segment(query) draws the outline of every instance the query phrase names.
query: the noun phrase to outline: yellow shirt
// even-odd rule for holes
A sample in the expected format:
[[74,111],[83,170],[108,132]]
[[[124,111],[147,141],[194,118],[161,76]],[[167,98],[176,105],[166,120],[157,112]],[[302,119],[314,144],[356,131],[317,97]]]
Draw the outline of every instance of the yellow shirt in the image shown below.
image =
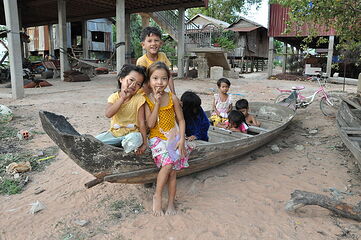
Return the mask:
[[[168,105],[159,108],[159,111],[158,120],[155,126],[151,129],[150,130],[149,139],[153,138],[154,137],[158,137],[164,140],[168,140],[162,132],[167,132],[171,130],[171,129],[175,127],[175,111],[173,105],[172,97],[172,93],[170,92],[168,93],[169,97]],[[149,96],[145,96],[146,101],[149,106],[150,110],[153,111],[154,107],[154,103],[147,97]]]
[[[137,126],[137,120],[139,108],[145,103],[145,97],[139,94],[135,94],[130,100],[126,102],[121,105],[118,111],[111,119],[111,125],[109,131],[116,137],[120,137],[132,132],[139,132],[139,128]],[[118,92],[111,94],[108,99],[108,103],[114,104],[120,97]],[[129,124],[133,124],[135,126],[129,126]]]
[[138,65],[143,66],[147,68],[152,64],[159,61],[165,63],[169,68],[171,65],[171,63],[165,54],[166,53],[160,52],[158,53],[158,57],[156,61],[153,61],[148,58],[146,54],[145,54],[141,57],[137,59],[136,65]]

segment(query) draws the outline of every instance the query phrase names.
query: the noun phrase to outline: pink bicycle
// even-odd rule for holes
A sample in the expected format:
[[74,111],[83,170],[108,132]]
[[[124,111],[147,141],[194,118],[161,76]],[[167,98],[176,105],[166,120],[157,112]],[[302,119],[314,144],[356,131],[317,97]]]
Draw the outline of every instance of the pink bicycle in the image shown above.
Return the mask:
[[283,90],[278,88],[277,89],[281,94],[275,99],[275,103],[282,103],[285,105],[291,106],[295,109],[301,108],[305,108],[311,104],[315,99],[317,95],[321,95],[320,104],[320,108],[323,114],[330,117],[335,117],[339,106],[341,102],[341,100],[339,96],[335,94],[329,94],[321,83],[319,77],[314,77],[313,80],[317,80],[319,87],[312,95],[308,96],[303,96],[301,92],[305,87],[303,86],[292,87],[292,89]]

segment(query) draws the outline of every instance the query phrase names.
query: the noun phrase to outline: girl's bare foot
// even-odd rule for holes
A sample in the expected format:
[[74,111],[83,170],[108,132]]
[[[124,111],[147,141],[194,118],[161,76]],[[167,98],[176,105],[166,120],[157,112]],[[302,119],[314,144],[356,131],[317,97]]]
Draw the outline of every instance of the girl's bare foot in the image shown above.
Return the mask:
[[175,215],[177,214],[174,204],[174,202],[170,202],[172,203],[168,203],[168,206],[165,214],[168,215]]
[[153,197],[153,215],[156,216],[160,216],[164,215],[164,214],[161,207],[161,203],[162,201],[161,197],[157,197],[155,194]]

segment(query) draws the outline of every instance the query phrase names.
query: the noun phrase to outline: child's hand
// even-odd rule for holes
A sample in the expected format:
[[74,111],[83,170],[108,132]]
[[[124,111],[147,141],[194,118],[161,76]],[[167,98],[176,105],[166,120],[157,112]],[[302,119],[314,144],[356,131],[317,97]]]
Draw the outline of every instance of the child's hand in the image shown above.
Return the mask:
[[136,155],[140,155],[144,153],[147,148],[147,144],[143,144],[136,150],[135,154],[136,152]]
[[176,149],[178,149],[179,153],[181,158],[185,157],[186,152],[185,149],[185,144],[184,140],[179,140],[181,141],[178,141],[176,145]]
[[153,95],[156,103],[159,103],[162,96],[164,92],[159,90],[159,88],[154,88],[153,91]]
[[197,137],[193,135],[191,137],[190,135],[187,139],[188,141],[192,141],[197,140]]
[[120,98],[124,99],[123,100],[123,101],[127,100],[130,96],[131,98],[131,93],[128,89],[124,89],[126,90],[120,92]]

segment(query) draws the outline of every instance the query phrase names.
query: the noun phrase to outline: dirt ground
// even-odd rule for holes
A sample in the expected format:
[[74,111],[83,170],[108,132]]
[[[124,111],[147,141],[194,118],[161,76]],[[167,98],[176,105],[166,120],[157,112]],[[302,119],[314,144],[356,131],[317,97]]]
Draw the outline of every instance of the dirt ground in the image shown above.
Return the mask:
[[[314,206],[306,206],[293,213],[286,212],[284,208],[292,192],[297,189],[333,196],[352,204],[358,203],[361,195],[361,175],[350,152],[342,144],[335,127],[335,120],[323,116],[317,101],[305,109],[300,109],[291,124],[282,134],[267,145],[230,163],[196,174],[178,179],[177,203],[178,215],[174,216],[154,217],[151,212],[153,188],[146,188],[142,185],[132,185],[103,183],[90,189],[84,189],[84,183],[93,179],[92,175],[84,171],[61,151],[57,157],[45,170],[31,175],[30,180],[21,194],[0,196],[0,240],[10,240],[59,239],[63,240],[78,239],[107,239],[114,240],[139,239],[196,240],[225,239],[313,239],[361,239],[361,223],[336,216],[326,209]],[[103,116],[107,98],[116,88],[115,74],[97,76],[90,82],[74,83],[62,82],[58,79],[49,81],[55,86],[50,87],[25,90],[26,97],[20,100],[0,99],[0,104],[6,105],[12,109],[15,115],[14,122],[18,128],[41,132],[42,128],[38,116],[38,110],[46,110],[65,115],[73,126],[81,133],[95,135],[107,129],[110,120]],[[253,73],[236,80],[231,80],[231,93],[244,95],[233,95],[234,101],[243,96],[251,101],[272,102],[278,94],[276,87],[287,88],[296,85],[305,85],[305,94],[311,93],[317,89],[317,83],[274,80],[266,80],[266,73]],[[214,80],[175,80],[177,95],[181,96],[183,92],[190,89],[199,92],[204,110],[210,109],[213,89],[217,88]],[[55,145],[46,134],[36,134],[26,145],[29,150],[40,149]],[[39,201],[45,205],[45,209],[35,214],[29,214],[30,204]],[[342,90],[342,85],[327,84],[327,90]],[[356,92],[356,86],[346,86],[347,92]],[[278,153],[271,150],[271,145],[276,145],[281,149]],[[9,89],[0,88],[0,94],[9,93]],[[79,220],[84,220],[85,226],[80,226]],[[45,190],[39,194],[39,189]]]

